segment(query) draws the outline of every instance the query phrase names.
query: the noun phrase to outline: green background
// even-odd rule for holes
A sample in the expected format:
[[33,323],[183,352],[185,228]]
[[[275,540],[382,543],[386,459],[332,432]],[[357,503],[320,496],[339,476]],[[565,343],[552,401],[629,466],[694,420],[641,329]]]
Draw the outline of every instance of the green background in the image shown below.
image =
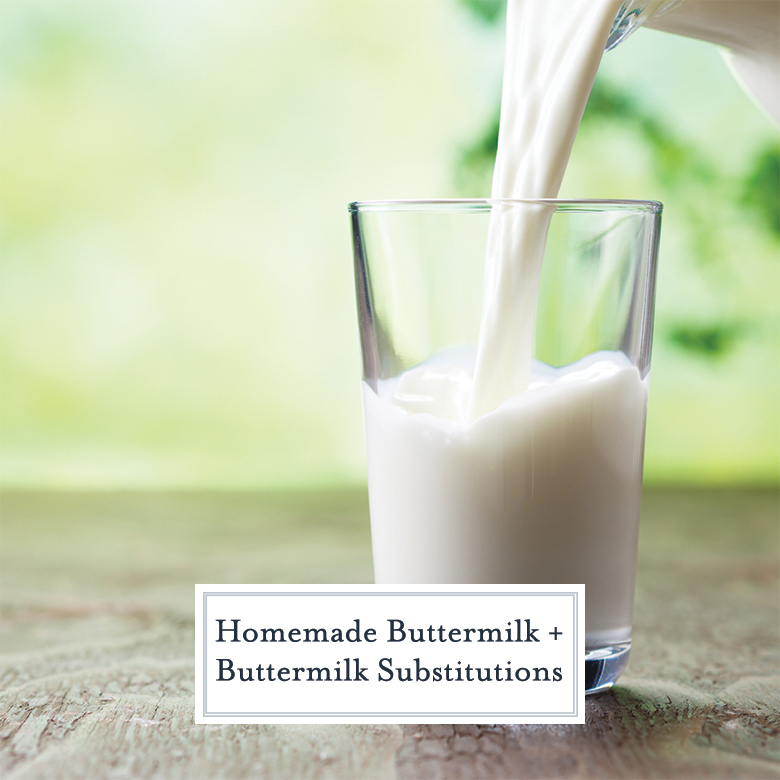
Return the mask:
[[[0,287],[2,485],[35,488],[269,488],[357,484],[365,480],[359,353],[346,203],[356,199],[487,195],[501,78],[503,30],[496,4],[450,0],[216,0],[4,1],[0,5]],[[642,29],[604,59],[561,192],[561,196],[656,199],[665,203],[647,441],[646,482],[765,483],[777,481],[780,432],[780,231],[778,130],[740,90],[715,46]]]

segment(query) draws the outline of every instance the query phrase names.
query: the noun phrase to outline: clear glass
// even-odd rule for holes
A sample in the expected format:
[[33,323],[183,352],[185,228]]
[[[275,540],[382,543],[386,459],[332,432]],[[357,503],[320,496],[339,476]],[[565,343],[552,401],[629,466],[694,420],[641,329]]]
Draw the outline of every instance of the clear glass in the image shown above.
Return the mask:
[[[661,205],[650,201],[472,201],[372,202],[350,204],[362,353],[372,539],[376,580],[380,583],[584,583],[586,587],[586,687],[591,692],[611,686],[626,664],[630,645],[657,252]],[[510,216],[542,207],[550,219],[533,320],[533,367],[530,388],[474,421],[457,416],[457,394],[467,387],[480,330],[488,230],[494,206]]]

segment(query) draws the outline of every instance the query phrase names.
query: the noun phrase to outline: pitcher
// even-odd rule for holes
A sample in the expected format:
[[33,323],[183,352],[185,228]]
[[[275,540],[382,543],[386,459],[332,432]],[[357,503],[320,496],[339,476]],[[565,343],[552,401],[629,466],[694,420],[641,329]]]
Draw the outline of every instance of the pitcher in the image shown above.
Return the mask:
[[610,50],[641,25],[714,43],[724,47],[724,54],[735,77],[749,95],[780,125],[780,0],[626,0],[615,19],[606,49]]

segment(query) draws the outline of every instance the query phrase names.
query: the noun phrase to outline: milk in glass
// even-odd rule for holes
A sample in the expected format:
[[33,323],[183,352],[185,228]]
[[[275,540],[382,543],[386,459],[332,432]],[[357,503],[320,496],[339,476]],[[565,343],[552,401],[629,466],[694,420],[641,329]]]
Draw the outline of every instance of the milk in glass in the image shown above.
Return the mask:
[[[380,381],[375,390],[364,384],[370,504],[376,579],[377,583],[586,583],[586,644],[600,648],[630,639],[648,381],[622,352],[599,352],[560,369],[532,360],[537,287],[553,206],[541,202],[519,210],[496,203],[492,207],[486,254],[482,317],[477,346],[442,353],[390,380]],[[507,43],[498,150],[492,190],[493,199],[555,198],[620,0],[508,0]]]

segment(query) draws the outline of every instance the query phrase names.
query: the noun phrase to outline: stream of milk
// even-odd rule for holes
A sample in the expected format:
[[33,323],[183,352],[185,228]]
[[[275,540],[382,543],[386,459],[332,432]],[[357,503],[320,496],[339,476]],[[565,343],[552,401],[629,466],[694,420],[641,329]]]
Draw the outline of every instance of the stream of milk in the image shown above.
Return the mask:
[[[491,193],[493,198],[556,198],[559,190],[577,132],[613,22],[622,0],[546,0],[542,2],[510,0],[507,9],[507,34],[498,146]],[[487,253],[482,317],[470,412],[472,420],[496,408],[502,401],[526,389],[530,372],[536,294],[549,223],[554,207],[531,204],[524,209],[493,207]]]

